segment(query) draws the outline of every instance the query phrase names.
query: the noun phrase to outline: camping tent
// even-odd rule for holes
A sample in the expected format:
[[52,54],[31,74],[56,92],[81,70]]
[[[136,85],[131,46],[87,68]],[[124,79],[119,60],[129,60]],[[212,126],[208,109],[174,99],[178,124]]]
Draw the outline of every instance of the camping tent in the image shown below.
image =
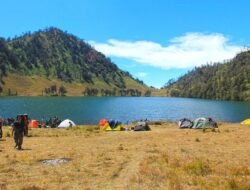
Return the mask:
[[243,121],[242,120],[241,124],[246,125],[250,125],[250,119],[247,119]]
[[99,126],[104,126],[107,122],[107,120],[106,119],[102,119],[101,121],[100,119]]
[[147,122],[145,121],[140,121],[138,122],[137,123],[135,127],[134,126],[134,131],[150,131],[151,130]]
[[27,127],[32,128],[38,128],[39,123],[38,122],[37,120],[32,120],[29,122],[29,126]]
[[67,119],[63,121],[59,124],[58,128],[66,128],[76,126],[74,122],[68,119]]
[[193,121],[193,125],[192,128],[195,129],[210,128],[216,128],[218,127],[216,122],[214,121],[210,118],[198,118]]
[[193,124],[193,122],[188,119],[184,118],[180,120],[179,119],[178,126],[179,124],[179,128],[183,129],[184,128],[192,128]]
[[101,119],[103,120],[100,120],[99,124],[100,130],[109,131],[121,131],[123,127],[122,128],[121,122],[113,120],[108,121],[105,119]]

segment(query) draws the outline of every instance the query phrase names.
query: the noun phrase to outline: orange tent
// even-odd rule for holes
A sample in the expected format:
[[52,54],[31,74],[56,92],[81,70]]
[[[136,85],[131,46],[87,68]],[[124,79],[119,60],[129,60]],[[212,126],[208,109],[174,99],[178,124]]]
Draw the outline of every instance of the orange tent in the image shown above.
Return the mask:
[[39,124],[37,120],[31,120],[28,127],[31,128],[38,128],[38,126]]
[[99,126],[103,126],[101,127],[105,126],[105,125],[108,121],[106,119],[102,119],[101,121],[100,119]]

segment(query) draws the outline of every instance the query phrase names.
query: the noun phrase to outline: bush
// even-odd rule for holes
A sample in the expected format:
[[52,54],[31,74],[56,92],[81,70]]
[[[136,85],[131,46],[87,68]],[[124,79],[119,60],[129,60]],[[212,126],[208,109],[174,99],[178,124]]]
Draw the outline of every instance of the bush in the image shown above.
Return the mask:
[[200,160],[195,160],[197,161],[194,161],[189,164],[185,167],[185,170],[190,174],[198,176],[204,176],[209,174],[210,172],[211,174],[211,170],[208,164],[207,165],[204,161]]
[[234,179],[230,179],[228,182],[228,189],[233,190],[248,190],[250,189],[250,185],[246,184],[241,182],[241,183],[237,181]]
[[196,138],[195,140],[196,142],[200,142],[199,138]]

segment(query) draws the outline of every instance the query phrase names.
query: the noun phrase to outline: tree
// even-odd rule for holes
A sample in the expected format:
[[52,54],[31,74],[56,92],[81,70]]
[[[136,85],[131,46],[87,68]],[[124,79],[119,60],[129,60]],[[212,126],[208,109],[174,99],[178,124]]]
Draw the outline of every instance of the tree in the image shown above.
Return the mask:
[[55,85],[51,85],[50,90],[50,91],[52,95],[56,95],[57,93],[57,86]]
[[148,96],[147,97],[151,96],[151,92],[152,91],[148,90],[144,93],[144,96]]
[[60,86],[58,92],[61,96],[65,96],[65,95],[67,92],[66,88],[64,86]]

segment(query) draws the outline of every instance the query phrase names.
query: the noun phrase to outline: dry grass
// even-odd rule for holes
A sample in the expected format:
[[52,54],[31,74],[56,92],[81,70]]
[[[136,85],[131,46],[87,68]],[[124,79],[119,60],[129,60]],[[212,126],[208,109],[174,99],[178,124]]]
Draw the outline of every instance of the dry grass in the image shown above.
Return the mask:
[[[56,189],[172,189],[241,189],[250,190],[250,159],[249,155],[250,149],[250,130],[249,126],[241,126],[238,124],[222,124],[219,130],[213,131],[192,130],[188,129],[184,130],[178,129],[176,125],[172,123],[163,123],[165,124],[152,126],[153,131],[147,132],[100,132],[93,126],[79,127],[67,130],[63,129],[34,129],[30,131],[30,137],[24,139],[24,151],[18,151],[13,148],[13,139],[9,137],[4,137],[4,141],[0,141],[0,153],[1,157],[0,166],[0,189],[25,189],[27,190]],[[42,165],[40,161],[44,159],[57,159],[60,158],[68,158],[72,160],[67,163],[56,165]],[[8,129],[4,127],[4,136],[8,135]]]
[[[62,84],[67,90],[67,96],[82,96],[83,92],[86,87],[101,89],[109,89],[114,90],[112,89],[116,87],[113,85],[109,85],[102,81],[94,79],[95,83],[94,84],[82,83],[72,82],[74,83],[69,83],[63,82],[59,80],[53,79],[50,80],[43,77],[35,76],[25,76],[13,74],[9,74],[8,77],[4,77],[5,84],[3,87],[3,95],[8,95],[8,90],[11,89],[11,93],[14,94],[18,91],[18,95],[23,96],[41,96],[44,89],[49,87],[52,85],[57,85],[59,88]],[[131,88],[138,89],[144,94],[147,89],[148,88],[144,86],[127,77],[124,77],[127,89]]]

